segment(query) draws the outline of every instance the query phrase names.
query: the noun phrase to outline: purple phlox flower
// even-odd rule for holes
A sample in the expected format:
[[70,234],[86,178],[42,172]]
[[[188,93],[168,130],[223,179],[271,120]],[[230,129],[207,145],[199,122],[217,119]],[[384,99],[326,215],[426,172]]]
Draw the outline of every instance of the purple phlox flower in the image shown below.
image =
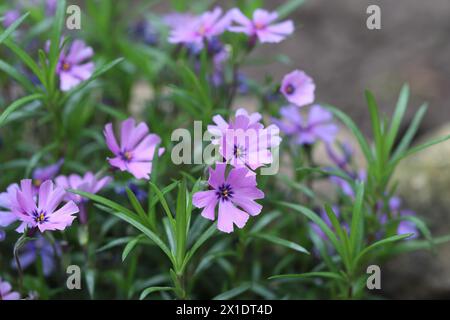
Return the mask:
[[[226,134],[227,129],[229,129],[230,125],[221,115],[216,115],[212,118],[215,125],[208,125],[207,130],[217,139],[213,139],[213,143],[218,144],[220,143],[220,138]],[[262,118],[261,114],[257,112],[252,113],[248,113],[246,109],[242,108],[238,108],[235,113],[235,118],[240,116],[244,117],[248,119],[248,128],[260,129],[265,126],[260,122]]]
[[140,20],[131,27],[130,32],[133,38],[138,40],[150,46],[154,46],[158,44],[158,33],[156,29],[148,22],[145,20]]
[[[322,239],[324,240],[328,239],[326,235],[318,225],[310,221],[309,225],[314,232]],[[334,230],[334,228],[331,221],[328,216],[324,208],[320,209],[320,214],[319,214],[321,218],[326,224],[330,229]],[[336,206],[332,206],[332,209],[338,219],[340,218],[340,211],[338,207]],[[342,221],[341,226],[342,228],[347,231],[347,234],[349,232],[349,228],[347,223],[343,222]]]
[[57,4],[58,0],[46,0],[45,5],[45,10],[46,14],[48,17],[53,16],[55,15],[57,8]]
[[172,30],[169,36],[169,42],[174,43],[191,44],[198,48],[203,48],[204,41],[207,41],[223,33],[227,29],[231,22],[229,14],[222,15],[222,9],[217,7],[214,10],[206,12],[184,24],[179,24],[174,28]]
[[23,232],[26,227],[31,228],[36,228],[43,232],[47,230],[62,230],[71,225],[75,218],[74,214],[80,212],[77,206],[73,201],[69,201],[61,206],[62,201],[66,196],[66,191],[62,188],[58,187],[54,188],[53,182],[49,180],[44,181],[39,188],[37,196],[33,191],[31,179],[25,179],[20,182],[20,187],[16,192],[15,199],[10,199],[12,206],[11,210],[23,224],[16,231]]
[[[68,176],[58,176],[55,180],[56,185],[64,189],[70,189],[82,191],[94,194],[98,192],[112,181],[111,177],[107,176],[99,178],[91,172],[86,172],[83,177],[77,174],[72,174]],[[80,203],[87,200],[79,195],[68,192],[65,199],[67,201],[71,200],[76,203]]]
[[176,12],[172,12],[167,14],[162,17],[162,22],[167,25],[170,29],[177,29],[187,25],[189,25],[194,22],[197,18],[197,16],[193,14],[185,12],[185,13]]
[[[397,229],[397,234],[405,234],[410,233],[414,234],[407,238],[409,239],[417,239],[419,236],[419,231],[415,223],[411,221],[406,219],[402,219],[398,224]],[[403,210],[400,212],[400,216],[403,217],[414,216],[415,214],[416,213],[410,210]]]
[[394,196],[389,199],[389,207],[392,213],[393,212],[398,212],[400,210],[402,203],[402,202],[401,198],[397,196]]
[[237,81],[238,91],[240,94],[244,94],[248,93],[249,89],[249,85],[247,76],[241,72],[238,72],[237,77]]
[[[413,239],[418,238],[419,234],[418,229],[416,225],[413,221],[407,219],[407,217],[416,215],[414,211],[406,209],[402,209],[402,200],[397,196],[392,196],[388,201],[388,208],[390,212],[391,218],[399,220],[397,227],[397,233],[398,235],[410,233],[414,234],[407,239]],[[387,213],[383,213],[384,207],[382,201],[377,204],[377,214],[379,217],[379,221],[381,225],[386,225],[389,221]],[[380,232],[378,235],[381,236]]]
[[[55,180],[56,185],[66,190],[71,189],[75,190],[82,191],[94,194],[98,192],[113,180],[111,177],[106,176],[102,178],[97,178],[92,172],[88,172],[83,176],[81,176],[76,174],[72,174],[68,176],[58,176]],[[75,202],[79,207],[80,211],[79,218],[80,216],[80,222],[83,224],[87,223],[87,214],[85,204],[89,199],[84,198],[79,195],[73,193],[67,192],[66,195],[65,200],[69,201],[71,200]]]
[[198,208],[203,208],[201,214],[204,218],[215,221],[216,215],[216,208],[218,205],[218,212],[217,216],[218,222],[217,226],[220,231],[228,233],[232,232],[235,224],[239,228],[243,228],[249,219],[249,215],[254,216],[259,215],[263,207],[254,200],[264,199],[264,193],[257,188],[256,175],[244,167],[238,168],[232,168],[225,178],[227,165],[223,163],[217,163],[215,169],[209,168],[209,178],[208,183],[211,190],[198,192],[193,195],[193,204]]
[[220,43],[217,39],[216,41],[212,41],[208,43],[208,51],[212,56],[213,65],[213,69],[211,77],[212,84],[216,87],[218,87],[223,84],[224,80],[224,70],[225,64],[228,60],[230,55],[229,51]]
[[292,105],[281,108],[280,113],[282,117],[282,120],[273,119],[273,121],[280,129],[283,132],[288,136],[293,137],[293,142],[299,144],[313,144],[320,140],[326,143],[331,143],[333,142],[338,131],[338,126],[333,121],[333,116],[330,112],[318,105],[313,105],[310,110],[306,120],[302,117],[297,107]]
[[[355,199],[355,191],[354,191],[352,186],[349,182],[349,181],[343,178],[338,176],[333,175],[330,177],[330,181],[337,186],[342,193],[347,196],[353,199]],[[355,179],[353,180],[358,181],[365,182],[367,179],[366,169],[361,169],[355,174],[350,176],[350,178]]]
[[90,78],[94,71],[95,66],[93,62],[89,61],[92,57],[94,53],[93,49],[80,40],[74,40],[67,53],[63,50],[61,51],[56,71],[60,79],[60,87],[61,91],[68,91],[84,81]]
[[13,24],[16,20],[20,18],[20,11],[16,9],[14,9],[5,12],[3,18],[3,25],[6,29],[7,28]]
[[63,157],[55,163],[44,167],[37,168],[32,172],[33,185],[35,188],[36,193],[43,181],[47,180],[51,180],[57,175],[61,168],[64,162],[64,161]]
[[[41,259],[43,272],[44,276],[49,276],[53,271],[55,267],[55,259],[61,255],[61,249],[58,243],[56,243],[53,245],[44,237],[42,235],[38,235],[36,238],[26,243],[24,247],[20,252],[18,257],[22,268],[25,269],[34,263],[39,258]],[[16,262],[12,260],[11,264],[13,268],[17,268]]]
[[233,32],[244,33],[252,38],[258,38],[261,43],[277,43],[285,39],[286,37],[294,32],[294,25],[291,20],[275,23],[278,18],[278,12],[271,12],[261,9],[256,9],[253,13],[252,19],[250,19],[243,14],[238,8],[230,10],[230,15],[232,19],[237,25],[230,26],[228,30]]
[[[120,142],[119,146],[114,135],[112,124],[108,123],[105,127],[104,132],[107,146],[115,156],[114,158],[108,158],[110,165],[124,171],[129,171],[136,179],[145,179],[149,180],[152,169],[152,162],[156,148],[161,143],[161,139],[158,135],[149,133],[149,129],[146,123],[142,122],[137,125],[133,118],[129,118],[121,123]],[[158,148],[158,156],[161,156],[165,150],[164,148]]]
[[270,148],[278,146],[281,141],[279,134],[279,129],[276,125],[272,125],[266,128],[260,121],[262,116],[258,113],[249,114],[246,110],[242,108],[236,111],[236,116],[228,123],[219,115],[214,116],[213,120],[217,125],[208,126],[208,130],[214,137],[212,143],[219,144],[219,152],[226,161],[236,167],[247,166],[254,170],[264,165],[272,163],[273,159]]
[[17,217],[12,211],[12,207],[17,204],[16,197],[16,193],[19,188],[18,184],[13,184],[8,187],[6,192],[0,193],[0,227],[6,227],[13,223],[13,222],[17,221]]
[[283,76],[282,83],[280,89],[281,92],[289,102],[299,107],[301,107],[312,103],[315,97],[314,93],[315,89],[315,85],[312,78],[310,77],[304,72],[300,70],[295,70]]
[[3,281],[0,277],[0,300],[20,300],[20,294],[17,292],[12,291],[12,287],[9,282]]
[[353,156],[353,151],[349,143],[344,143],[340,144],[340,147],[341,155],[338,155],[333,146],[331,143],[326,143],[326,150],[329,157],[336,166],[350,175],[352,175],[352,173],[349,167],[350,164]]
[[[140,202],[143,202],[147,197],[147,192],[139,187],[139,186],[134,183],[131,182],[127,184],[127,186],[135,195]],[[126,189],[124,186],[116,186],[115,189],[115,191],[118,195],[123,196],[127,196]]]

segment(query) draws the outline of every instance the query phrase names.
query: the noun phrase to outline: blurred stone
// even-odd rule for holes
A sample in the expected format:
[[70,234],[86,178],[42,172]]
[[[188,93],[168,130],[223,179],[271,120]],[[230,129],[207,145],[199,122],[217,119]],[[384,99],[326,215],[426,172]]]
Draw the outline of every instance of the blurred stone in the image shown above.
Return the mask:
[[[450,206],[450,198],[447,193],[450,188],[450,141],[445,141],[403,160],[397,170],[395,180],[399,181],[398,193],[403,198],[405,206],[415,211],[429,226],[434,237],[450,234],[450,216],[447,211]],[[415,252],[397,257],[385,265],[382,283],[383,290],[387,296],[394,298],[403,298],[407,299],[420,298],[450,298],[450,243],[438,246],[435,254],[428,251]],[[436,130],[420,141],[423,142],[450,134],[450,122]]]
[[142,114],[145,109],[146,105],[154,98],[154,91],[152,87],[145,81],[138,81],[133,84],[131,91],[131,99],[129,103],[128,108],[130,112],[134,117],[139,118]]

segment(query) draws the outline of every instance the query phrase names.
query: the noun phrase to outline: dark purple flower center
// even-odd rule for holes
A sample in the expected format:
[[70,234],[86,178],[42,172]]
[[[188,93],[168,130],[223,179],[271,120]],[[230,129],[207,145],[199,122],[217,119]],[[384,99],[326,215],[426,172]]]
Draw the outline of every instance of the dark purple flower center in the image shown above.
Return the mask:
[[127,151],[123,151],[119,153],[120,158],[124,161],[126,162],[130,162],[132,158],[132,156],[131,152]]
[[245,156],[245,149],[241,146],[235,144],[234,146],[233,155],[237,158],[241,158],[239,157]]
[[47,222],[48,220],[46,213],[42,210],[37,209],[32,212],[32,215],[36,223],[40,223]]
[[286,84],[285,90],[286,94],[290,95],[294,93],[295,92],[295,88],[292,84],[288,84],[287,86]]
[[217,189],[216,194],[218,199],[223,201],[227,201],[231,198],[233,197],[233,193],[234,193],[230,185],[231,184],[227,184],[224,183]]

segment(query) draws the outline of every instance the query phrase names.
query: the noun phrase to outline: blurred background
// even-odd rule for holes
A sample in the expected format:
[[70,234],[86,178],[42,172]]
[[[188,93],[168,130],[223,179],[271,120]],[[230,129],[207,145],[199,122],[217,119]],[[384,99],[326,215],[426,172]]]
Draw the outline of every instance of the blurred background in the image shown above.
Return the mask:
[[[417,141],[450,133],[450,0],[333,0],[305,0],[304,4],[291,16],[296,26],[295,34],[279,44],[275,53],[270,45],[259,47],[254,53],[254,58],[286,54],[290,60],[289,64],[277,63],[270,65],[246,67],[247,75],[261,79],[268,72],[276,79],[281,79],[283,75],[295,68],[303,69],[315,79],[317,101],[335,105],[348,113],[369,135],[370,121],[364,97],[364,90],[369,89],[374,93],[381,109],[388,115],[392,113],[401,87],[405,82],[410,85],[411,97],[406,118],[409,122],[422,103],[428,102],[429,108],[417,137]],[[398,170],[399,192],[406,206],[413,210],[428,223],[434,236],[448,234],[450,230],[450,142],[447,141],[405,160]],[[382,291],[385,296],[391,298],[450,298],[450,244],[439,246],[435,252],[421,251],[401,256],[383,267]],[[375,4],[381,8],[381,30],[368,30],[366,26],[367,6]],[[274,9],[284,2],[280,0],[263,1],[266,8]],[[218,6],[231,7],[233,1],[217,1]],[[162,4],[159,8],[163,13],[165,9]]]
[[[274,55],[279,56],[276,63],[248,66],[244,70],[248,76],[260,80],[268,73],[276,80],[280,80],[284,74],[296,68],[304,70],[315,79],[317,101],[333,105],[345,111],[369,134],[370,122],[363,91],[367,88],[374,93],[380,107],[388,116],[392,113],[401,87],[405,82],[410,85],[411,97],[406,118],[409,122],[422,103],[428,102],[429,108],[417,137],[417,142],[450,133],[450,0],[305,0],[303,5],[289,17],[294,21],[296,28],[295,34],[275,47],[263,44],[252,54],[255,61]],[[399,168],[397,175],[399,193],[405,204],[427,222],[434,236],[450,234],[450,140],[405,160]],[[422,251],[400,256],[382,267],[382,295],[388,298],[450,298],[450,244],[438,246],[434,252]],[[381,7],[381,30],[368,30],[366,26],[367,7],[373,3]],[[236,1],[224,0],[219,1],[197,0],[203,3],[209,3],[211,7],[217,5],[227,8],[233,7]],[[161,1],[152,8],[154,14],[170,12],[166,1]],[[276,9],[284,0],[266,0],[261,2],[266,9]],[[67,1],[80,4],[83,12],[84,1]],[[133,3],[157,1],[134,0]],[[142,12],[142,18],[148,13]]]
[[[295,34],[277,45],[275,53],[272,45],[259,46],[252,55],[255,61],[273,55],[280,55],[279,63],[249,66],[244,69],[249,77],[262,81],[267,72],[276,80],[294,68],[303,69],[315,79],[317,101],[334,105],[345,111],[369,134],[370,122],[363,91],[367,88],[374,93],[380,107],[388,116],[392,113],[401,87],[404,83],[410,84],[411,94],[406,121],[410,120],[422,103],[428,102],[429,108],[417,137],[417,142],[436,136],[442,136],[450,133],[450,0],[305,0],[302,6],[290,16],[296,26]],[[447,141],[405,160],[398,170],[399,192],[405,204],[426,221],[435,236],[448,234],[450,230],[450,142]],[[382,295],[391,298],[450,298],[450,244],[438,246],[435,252],[421,251],[403,255],[391,261],[382,268]],[[367,6],[375,4],[381,8],[381,30],[370,30],[366,28]],[[264,0],[263,7],[273,10],[283,4],[284,0]],[[235,1],[215,1],[201,0],[210,3],[211,7],[217,5],[227,8],[233,7]],[[153,7],[156,13],[168,13],[168,2],[161,1]],[[407,121],[402,128],[406,131]],[[346,139],[351,135],[343,133]]]
[[[411,96],[408,120],[423,102],[428,102],[429,108],[417,140],[450,133],[450,0],[398,0],[394,1],[384,0],[309,0],[292,16],[297,27],[294,36],[280,44],[279,49],[290,56],[294,66],[305,70],[315,79],[317,86],[316,93],[318,101],[335,105],[350,114],[368,133],[370,128],[369,118],[363,95],[365,89],[370,89],[378,99],[380,108],[390,115],[394,107],[398,93],[403,83],[408,82],[411,88]],[[406,205],[427,221],[434,235],[449,233],[450,227],[450,142],[447,141],[403,162],[398,171],[399,191]],[[386,296],[394,298],[450,298],[450,244],[439,247],[435,253],[424,251],[402,256],[392,261],[383,268],[382,290]],[[366,25],[366,9],[372,3],[381,7],[381,30],[367,30]],[[271,66],[274,77],[278,78],[290,70],[290,66]],[[271,54],[268,47],[260,50],[258,54]],[[250,72],[258,76],[258,68],[251,68]],[[275,7],[283,1],[268,1]]]

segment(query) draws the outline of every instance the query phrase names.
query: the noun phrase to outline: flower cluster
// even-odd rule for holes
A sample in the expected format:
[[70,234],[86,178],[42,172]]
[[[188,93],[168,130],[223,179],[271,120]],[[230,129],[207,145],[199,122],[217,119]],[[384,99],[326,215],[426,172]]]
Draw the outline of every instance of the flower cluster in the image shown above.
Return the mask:
[[258,9],[254,11],[252,19],[248,18],[237,8],[232,9],[224,14],[222,9],[217,7],[213,10],[194,17],[189,16],[183,20],[183,23],[172,24],[172,30],[169,38],[169,42],[174,43],[179,43],[191,45],[201,48],[212,39],[227,31],[246,34],[249,38],[250,42],[254,42],[256,38],[262,43],[275,43],[283,40],[295,30],[292,21],[287,21],[276,23],[279,15],[275,12],[269,12],[262,9]]
[[[215,169],[209,168],[209,182],[210,190],[196,193],[193,197],[193,204],[199,208],[203,208],[202,216],[211,220],[216,220],[215,207],[219,207],[217,216],[219,230],[228,233],[234,231],[233,224],[242,229],[250,216],[258,215],[263,207],[254,201],[263,198],[264,194],[257,186],[255,169],[273,163],[273,157],[270,149],[279,145],[281,141],[278,128],[275,124],[265,128],[261,122],[262,116],[258,113],[248,113],[244,108],[236,110],[235,117],[226,122],[219,114],[213,117],[214,125],[209,125],[208,130],[213,136],[212,143],[217,145],[222,160],[216,163]],[[227,176],[227,163],[232,166]]]

